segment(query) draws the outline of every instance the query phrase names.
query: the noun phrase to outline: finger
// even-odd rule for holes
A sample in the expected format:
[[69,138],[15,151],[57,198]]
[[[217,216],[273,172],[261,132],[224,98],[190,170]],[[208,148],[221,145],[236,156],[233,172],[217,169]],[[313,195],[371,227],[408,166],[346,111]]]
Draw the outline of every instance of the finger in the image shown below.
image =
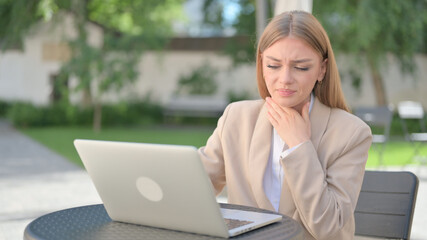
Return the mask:
[[276,112],[274,108],[270,107],[268,109],[268,114],[273,118],[274,118],[275,121],[279,122],[281,118],[280,114]]
[[267,102],[267,106],[268,112],[274,116],[274,117],[278,119],[280,118],[280,114],[279,114],[274,106],[275,104],[272,100],[271,98],[266,98]]
[[286,107],[282,106],[275,101],[274,99],[270,98],[271,105],[272,104],[276,105],[275,106],[276,111],[278,111],[282,116],[282,117],[288,114],[292,114],[290,115],[297,113],[294,109],[290,107]]
[[268,112],[268,118],[271,124],[272,124],[274,128],[277,128],[278,126],[278,121],[272,116],[270,112]]
[[267,102],[271,108],[272,109],[276,112],[281,116],[284,114],[285,114],[285,112],[282,107],[278,104],[271,98],[267,98]]
[[272,115],[269,111],[267,115],[269,120],[270,120],[271,124],[276,125],[277,125],[278,121],[277,120],[273,115],[273,113]]

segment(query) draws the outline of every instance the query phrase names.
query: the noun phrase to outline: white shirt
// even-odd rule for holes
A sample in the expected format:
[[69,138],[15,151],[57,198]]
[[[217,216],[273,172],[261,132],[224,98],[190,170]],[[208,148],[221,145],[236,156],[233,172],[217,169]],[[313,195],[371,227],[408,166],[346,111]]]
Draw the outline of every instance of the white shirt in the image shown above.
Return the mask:
[[[266,195],[272,204],[275,210],[278,211],[280,201],[281,191],[284,173],[280,160],[286,156],[295,149],[299,147],[299,145],[287,150],[283,151],[285,144],[286,144],[281,138],[273,126],[272,138],[272,142],[267,166],[263,181],[264,190]],[[311,111],[314,100],[314,96],[315,95],[311,94],[309,110],[309,114]]]

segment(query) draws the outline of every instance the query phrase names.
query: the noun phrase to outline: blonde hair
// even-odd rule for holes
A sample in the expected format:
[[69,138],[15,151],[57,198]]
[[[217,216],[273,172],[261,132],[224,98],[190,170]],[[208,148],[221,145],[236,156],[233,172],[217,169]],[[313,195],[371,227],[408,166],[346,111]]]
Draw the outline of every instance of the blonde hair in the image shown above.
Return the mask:
[[326,63],[326,72],[324,78],[321,83],[316,82],[313,91],[316,97],[324,104],[333,108],[339,108],[349,112],[349,109],[345,101],[344,95],[341,88],[341,82],[333,51],[328,37],[326,32],[314,16],[309,13],[302,11],[293,11],[289,12],[285,12],[273,18],[264,31],[259,41],[256,55],[256,65],[258,89],[260,96],[264,99],[270,95],[263,77],[262,62],[262,53],[273,44],[279,40],[289,36],[295,37],[303,40],[311,46],[324,60],[328,59]]

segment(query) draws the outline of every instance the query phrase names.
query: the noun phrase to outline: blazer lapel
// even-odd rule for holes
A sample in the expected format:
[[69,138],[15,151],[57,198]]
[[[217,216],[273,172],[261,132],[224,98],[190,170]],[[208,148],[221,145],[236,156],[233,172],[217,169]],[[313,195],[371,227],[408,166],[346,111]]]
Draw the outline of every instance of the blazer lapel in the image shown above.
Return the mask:
[[[323,104],[316,98],[315,98],[312,109],[310,113],[311,131],[311,141],[317,152],[318,152],[318,147],[320,143],[322,137],[325,131],[330,117],[331,109]],[[283,213],[289,216],[293,216],[295,211],[296,207],[292,200],[290,189],[286,182],[285,177],[282,186],[281,195],[279,207],[279,212]]]
[[266,195],[264,191],[263,184],[263,180],[267,165],[270,153],[272,133],[272,126],[267,117],[267,108],[264,103],[264,106],[262,107],[255,126],[250,146],[249,159],[249,176],[251,176],[250,181],[254,197],[256,200],[258,207],[274,211],[274,209],[271,203]]
[[317,150],[319,145],[322,137],[323,136],[327,126],[330,116],[331,112],[331,108],[321,103],[316,96],[313,106],[312,110],[310,114],[311,129],[312,137],[311,135],[311,140],[317,152]]

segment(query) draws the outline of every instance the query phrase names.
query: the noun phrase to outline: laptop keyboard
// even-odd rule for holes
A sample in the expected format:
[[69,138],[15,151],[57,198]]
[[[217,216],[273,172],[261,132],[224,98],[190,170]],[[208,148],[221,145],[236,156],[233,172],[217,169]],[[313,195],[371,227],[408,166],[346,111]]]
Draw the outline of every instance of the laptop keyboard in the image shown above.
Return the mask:
[[247,221],[235,219],[232,219],[224,218],[226,224],[229,230],[246,225],[254,222],[251,221]]

